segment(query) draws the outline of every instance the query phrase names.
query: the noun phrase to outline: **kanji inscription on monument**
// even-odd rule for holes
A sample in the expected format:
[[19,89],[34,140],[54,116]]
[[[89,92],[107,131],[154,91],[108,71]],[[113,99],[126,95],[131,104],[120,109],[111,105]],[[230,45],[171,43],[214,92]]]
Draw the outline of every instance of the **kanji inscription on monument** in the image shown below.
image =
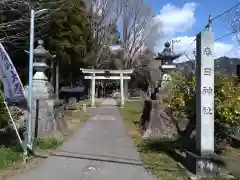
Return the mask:
[[202,109],[203,114],[208,115],[209,114],[210,116],[213,112],[211,106],[204,106]]
[[196,80],[197,84],[196,88],[197,94],[196,110],[197,116],[197,138],[196,142],[198,151],[202,154],[206,152],[214,152],[214,59],[213,55],[214,49],[213,50],[214,42],[214,37],[212,32],[205,31],[198,34],[197,39],[197,43],[196,74]]
[[212,69],[210,68],[204,68],[204,75],[209,76],[211,76],[212,72],[211,73]]
[[203,51],[203,55],[206,55],[208,57],[209,56],[213,56],[211,48],[207,47],[205,47]]
[[215,92],[213,92],[213,88],[209,86],[210,87],[203,86],[202,91],[202,95],[211,95]]

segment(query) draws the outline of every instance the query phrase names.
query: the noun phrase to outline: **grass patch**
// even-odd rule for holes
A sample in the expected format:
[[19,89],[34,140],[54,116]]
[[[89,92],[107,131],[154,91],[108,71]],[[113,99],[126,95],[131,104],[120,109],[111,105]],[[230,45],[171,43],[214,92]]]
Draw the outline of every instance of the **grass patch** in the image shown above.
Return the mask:
[[[143,102],[126,102],[124,107],[121,111],[125,126],[129,135],[132,137],[140,154],[144,164],[145,168],[147,169],[160,180],[184,180],[188,178],[184,170],[177,165],[177,162],[182,162],[184,157],[180,154],[176,153],[173,153],[174,148],[178,147],[180,145],[175,141],[168,139],[159,139],[143,140],[139,132],[138,124],[142,111],[143,106]],[[238,177],[240,176],[239,170],[240,158],[240,149],[235,149],[231,148],[226,151],[223,155],[224,158],[228,167],[233,174]],[[203,180],[227,180],[223,177],[206,177],[208,178],[203,178]],[[239,180],[239,178],[236,178],[232,180]]]
[[68,131],[64,133],[66,134],[64,135],[68,135],[72,133],[77,129],[79,129],[82,124],[86,121],[89,116],[91,112],[90,108],[89,110],[88,108],[86,112],[85,112],[82,110],[69,110],[65,111],[65,116],[68,128]]
[[188,178],[183,170],[179,168],[175,161],[170,157],[164,151],[160,150],[158,144],[157,139],[154,143],[154,140],[150,140],[146,141],[147,140],[143,140],[136,146],[138,146],[138,150],[140,153],[146,169],[149,169],[152,173],[154,175],[160,180],[183,180],[188,179]]
[[[79,101],[78,103],[80,106],[84,104],[86,104],[87,108],[89,106],[91,106],[91,99],[85,99],[87,100]],[[97,106],[97,103],[96,104]]]
[[[67,104],[65,107],[65,109],[72,110],[76,110],[81,109],[84,107],[81,105],[86,104],[86,107],[91,107],[91,99],[85,99],[87,100],[83,100],[76,103]],[[102,102],[102,100],[100,99],[96,99],[95,101],[95,105],[96,107],[100,106],[100,105]]]
[[40,149],[44,150],[55,149],[60,145],[62,141],[58,139],[50,137],[46,137],[44,138],[40,138],[36,139],[35,143],[35,147],[36,146]]
[[0,169],[3,170],[13,166],[13,165],[18,163],[19,161],[20,163],[21,157],[21,152],[16,150],[13,148],[0,148]]
[[158,139],[146,140],[142,139],[138,129],[138,122],[140,118],[142,110],[143,104],[144,103],[136,102],[126,102],[125,106],[124,107],[121,111],[122,116],[124,120],[125,125],[127,129],[128,134],[133,138],[138,150],[139,151],[145,167],[147,169],[160,180],[183,180],[188,179],[186,175],[183,170],[179,168],[174,160],[159,147],[160,143],[163,141]]
[[[136,140],[140,138],[140,134],[138,130],[138,126],[137,125],[141,115],[142,111],[143,104],[138,102],[126,102],[123,109],[121,109],[121,113],[129,135],[134,139],[136,139]],[[134,130],[136,134],[133,134],[132,136],[131,132],[133,132]]]

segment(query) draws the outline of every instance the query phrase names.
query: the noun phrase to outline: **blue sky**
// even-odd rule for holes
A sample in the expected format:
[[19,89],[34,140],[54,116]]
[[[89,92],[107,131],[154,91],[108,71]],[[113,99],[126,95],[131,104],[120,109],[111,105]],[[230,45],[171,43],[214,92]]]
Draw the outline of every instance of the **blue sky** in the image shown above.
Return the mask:
[[[234,5],[239,1],[237,0],[194,0],[190,1],[186,0],[145,0],[147,4],[149,4],[157,15],[159,19],[163,20],[163,25],[167,34],[165,39],[159,39],[156,47],[156,51],[161,51],[163,42],[168,39],[179,39],[183,41],[176,45],[176,50],[183,51],[187,44],[191,44],[191,40],[195,37],[196,33],[200,32],[204,27],[208,21],[208,17],[210,14],[214,17],[219,14],[220,14]],[[236,49],[233,41],[233,37],[229,36],[230,37],[223,38],[215,43],[216,56],[224,56],[222,55],[231,56],[239,56]],[[236,9],[233,11],[225,15],[218,19],[213,22],[213,30],[216,38],[220,37],[232,31],[226,26],[229,26],[229,17],[234,13]]]
[[[194,35],[198,32],[206,25],[208,18],[208,17],[211,13],[212,17],[213,17],[223,12],[227,9],[235,5],[238,1],[236,0],[197,0],[193,1],[179,0],[146,0],[147,3],[153,8],[154,12],[158,14],[163,6],[167,4],[171,4],[175,6],[180,8],[184,6],[184,4],[193,2],[196,3],[196,7],[195,14],[196,22],[191,29],[190,29],[186,32],[184,32],[184,35],[193,36]],[[214,36],[219,37],[230,30],[224,27],[224,25],[228,25],[227,19],[227,15],[231,15],[229,13],[214,21],[213,24],[213,30],[216,35]],[[182,33],[177,33],[177,35],[183,35]]]

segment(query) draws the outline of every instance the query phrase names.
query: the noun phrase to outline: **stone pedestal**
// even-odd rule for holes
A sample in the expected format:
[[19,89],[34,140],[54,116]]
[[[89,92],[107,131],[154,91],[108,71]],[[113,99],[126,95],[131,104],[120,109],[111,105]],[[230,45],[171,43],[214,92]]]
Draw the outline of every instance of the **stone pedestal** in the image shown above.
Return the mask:
[[54,90],[51,84],[52,83],[50,83],[46,80],[35,79],[35,75],[33,78],[33,98],[36,99],[47,99],[51,98],[51,99],[55,97]]
[[[38,113],[39,114],[38,119],[38,137],[48,136],[52,135],[57,136],[61,136],[60,132],[64,131],[67,126],[66,122],[64,120],[64,111],[63,107],[59,102],[59,100],[57,100],[52,96],[54,96],[53,89],[49,82],[42,80],[33,80],[33,90],[32,95],[33,93],[32,108],[32,133],[33,135],[35,131],[36,119],[37,106],[36,102],[38,98],[39,100]],[[28,87],[26,87],[24,92],[28,93]]]
[[186,154],[187,165],[189,170],[194,174],[204,177],[207,176],[219,176],[220,174],[220,168],[224,166],[224,162],[223,159],[214,153],[208,153],[200,155],[199,154],[195,154],[191,152],[187,151]]

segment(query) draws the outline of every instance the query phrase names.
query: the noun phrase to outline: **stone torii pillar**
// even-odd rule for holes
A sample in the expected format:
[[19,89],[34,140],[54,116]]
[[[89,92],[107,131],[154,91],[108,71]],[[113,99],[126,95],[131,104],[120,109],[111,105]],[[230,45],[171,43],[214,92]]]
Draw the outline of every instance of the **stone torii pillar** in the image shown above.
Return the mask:
[[92,76],[91,89],[91,106],[94,107],[95,107],[95,82],[96,84],[95,77],[95,73],[93,73]]
[[124,104],[124,99],[125,101],[124,92],[125,94],[124,89],[124,84],[123,77],[123,73],[120,73],[120,85],[121,99],[121,105],[123,108]]

